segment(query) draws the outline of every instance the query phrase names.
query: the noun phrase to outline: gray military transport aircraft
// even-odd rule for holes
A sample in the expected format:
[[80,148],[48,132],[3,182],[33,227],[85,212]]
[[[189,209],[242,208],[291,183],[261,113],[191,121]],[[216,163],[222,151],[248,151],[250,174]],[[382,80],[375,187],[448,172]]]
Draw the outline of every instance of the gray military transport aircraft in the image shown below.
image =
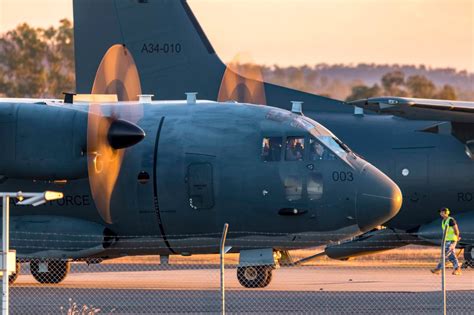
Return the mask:
[[[144,90],[155,94],[158,99],[177,99],[184,90],[198,91],[201,97],[214,100],[245,100],[251,103],[266,103],[285,109],[290,109],[290,100],[304,101],[306,115],[325,125],[359,153],[391,177],[401,188],[405,197],[402,208],[398,215],[385,224],[386,229],[371,231],[361,237],[342,244],[328,247],[325,252],[331,257],[342,259],[371,252],[403,246],[411,243],[422,244],[436,244],[440,239],[440,221],[437,209],[444,206],[452,209],[462,232],[462,239],[458,245],[463,248],[466,262],[474,262],[474,192],[473,188],[474,104],[460,102],[387,98],[360,101],[351,104],[255,80],[255,76],[247,76],[226,67],[220,60],[185,0],[139,0],[133,1],[105,0],[100,2],[89,0],[74,0],[76,74],[77,92],[88,92],[102,57],[111,46],[118,44],[126,46],[134,56]],[[363,112],[361,107],[377,111],[384,115]],[[331,180],[339,181],[342,177],[334,173]],[[242,20],[231,23],[246,23]]]
[[[62,191],[66,198],[33,208],[14,205],[11,210],[11,246],[23,262],[29,262],[32,276],[41,283],[58,283],[67,276],[71,260],[84,260],[89,263],[111,258],[132,255],[208,254],[218,252],[220,233],[225,222],[230,224],[227,244],[232,252],[240,252],[240,266],[237,270],[238,279],[245,287],[263,287],[269,284],[281,251],[325,244],[365,232],[390,219],[398,212],[402,202],[401,191],[388,177],[354,153],[326,128],[301,114],[299,102],[294,103],[293,112],[266,106],[196,100],[196,93],[188,93],[185,101],[152,101],[151,96],[143,95],[136,101],[112,102],[102,99],[112,95],[85,95],[92,101],[80,102],[68,93],[64,102],[49,100],[1,100],[0,105],[0,146],[5,149],[0,158],[0,191]],[[108,52],[99,66],[92,91],[118,92],[116,99],[132,99],[141,90],[130,52],[120,44]]]

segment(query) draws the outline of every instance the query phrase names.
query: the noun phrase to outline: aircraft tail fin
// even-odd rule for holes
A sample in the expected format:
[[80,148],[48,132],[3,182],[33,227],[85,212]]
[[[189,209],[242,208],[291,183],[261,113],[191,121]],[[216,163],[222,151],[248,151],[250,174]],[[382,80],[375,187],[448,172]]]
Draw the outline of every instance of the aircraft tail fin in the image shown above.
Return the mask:
[[[155,94],[155,99],[182,99],[185,92],[197,92],[200,99],[216,100],[226,67],[220,60],[191,10],[186,0],[74,0],[75,53],[76,63],[76,85],[78,93],[90,93],[98,67],[104,55],[111,46],[118,44],[123,44],[132,55],[139,73],[142,93]],[[308,110],[332,112],[351,111],[350,106],[342,106],[340,101],[271,84],[264,82],[264,89],[267,105],[290,109],[290,101],[297,100],[305,103],[304,109]]]
[[[77,93],[90,93],[99,64],[109,48],[116,44],[125,45],[134,58],[140,76],[143,93],[154,93],[157,99],[170,99],[183,96],[185,92],[199,92],[199,98],[215,99],[225,67],[218,57],[189,6],[186,0],[131,0],[127,1],[113,0],[74,0],[74,17],[76,76]],[[215,84],[205,84],[199,79],[205,73],[207,83],[214,82]]]

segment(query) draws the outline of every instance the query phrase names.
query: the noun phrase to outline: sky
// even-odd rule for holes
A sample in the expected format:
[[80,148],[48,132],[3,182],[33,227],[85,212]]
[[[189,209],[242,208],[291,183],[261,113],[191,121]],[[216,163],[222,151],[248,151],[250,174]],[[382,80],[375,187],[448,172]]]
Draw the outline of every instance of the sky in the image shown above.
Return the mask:
[[[364,63],[393,64],[424,64],[431,67],[448,67],[474,72],[474,0],[189,0],[190,5],[218,54],[225,61],[231,61],[236,54],[243,52],[250,54],[256,63],[270,65],[277,64],[281,66],[324,63],[333,64],[339,63],[350,64]],[[66,17],[72,19],[72,0],[0,0],[0,34],[25,21],[34,26],[43,26],[56,25],[60,19]]]

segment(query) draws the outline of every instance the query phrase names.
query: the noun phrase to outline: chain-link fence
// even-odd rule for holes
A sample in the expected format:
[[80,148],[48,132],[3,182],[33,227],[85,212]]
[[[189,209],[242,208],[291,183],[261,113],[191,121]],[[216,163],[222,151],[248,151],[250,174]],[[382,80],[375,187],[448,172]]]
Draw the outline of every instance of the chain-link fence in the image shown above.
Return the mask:
[[[239,254],[231,252],[225,255],[225,300],[227,313],[266,314],[280,313],[361,314],[438,314],[442,312],[441,276],[430,272],[440,259],[440,248],[417,245],[410,245],[381,253],[363,256],[345,261],[335,260],[322,255],[301,264],[292,263],[322,251],[324,247],[289,251],[291,257],[286,253],[274,256],[282,262],[277,267],[266,265],[239,264]],[[204,255],[194,254],[190,256],[170,255],[169,260],[159,256],[129,256],[112,259],[93,259],[82,261],[50,260],[47,256],[34,258],[22,263],[17,279],[10,288],[10,314],[133,314],[182,313],[221,313],[220,267],[218,254]],[[468,267],[462,270],[462,276],[451,275],[451,268],[447,273],[447,308],[449,314],[461,314],[474,313],[474,269]],[[194,243],[187,236],[185,244],[194,244],[195,253],[201,251],[211,239],[206,236],[194,236]],[[37,235],[23,236],[24,244],[34,244],[39,239]],[[207,246],[218,251],[219,239],[215,238]],[[465,256],[457,250],[456,254],[462,264]],[[144,248],[135,241],[137,251]],[[115,253],[120,253],[121,248],[115,248]],[[124,250],[131,251],[129,245]]]

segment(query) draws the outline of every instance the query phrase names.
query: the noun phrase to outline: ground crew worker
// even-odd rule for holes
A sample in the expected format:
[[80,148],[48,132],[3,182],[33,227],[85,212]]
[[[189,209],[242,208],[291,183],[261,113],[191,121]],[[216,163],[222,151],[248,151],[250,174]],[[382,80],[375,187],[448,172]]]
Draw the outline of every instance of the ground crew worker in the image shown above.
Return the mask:
[[[457,258],[455,254],[455,250],[457,242],[461,239],[459,229],[457,223],[454,218],[450,217],[450,210],[447,208],[442,208],[438,211],[443,220],[441,225],[444,236],[444,233],[447,228],[446,237],[445,250],[445,254],[446,260],[450,260],[453,265],[454,270],[452,274],[455,275],[461,275],[461,269]],[[442,261],[440,261],[436,268],[431,270],[432,273],[439,274],[441,270],[442,266]]]

